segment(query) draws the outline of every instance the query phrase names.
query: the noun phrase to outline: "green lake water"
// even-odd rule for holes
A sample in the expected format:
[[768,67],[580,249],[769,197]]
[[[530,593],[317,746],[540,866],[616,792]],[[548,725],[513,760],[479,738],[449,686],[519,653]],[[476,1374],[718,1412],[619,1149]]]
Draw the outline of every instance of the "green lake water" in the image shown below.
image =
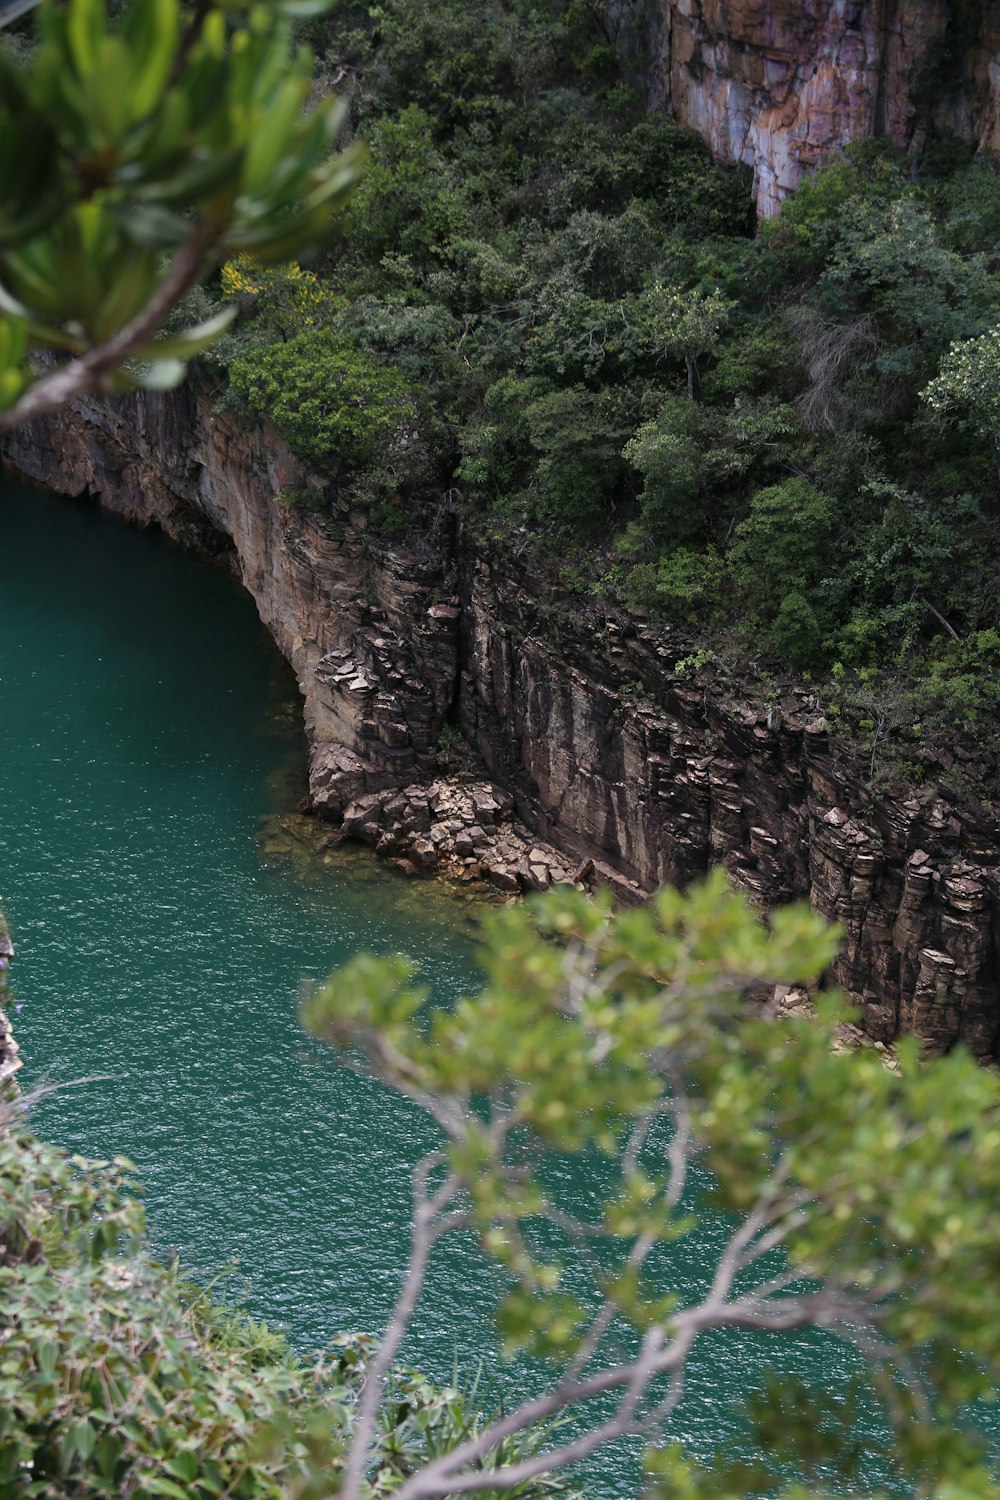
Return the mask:
[[[304,1039],[295,1020],[299,988],[362,948],[412,954],[436,998],[447,1002],[477,982],[472,943],[474,904],[436,886],[395,876],[365,850],[323,850],[314,825],[291,812],[302,793],[305,750],[296,686],[241,589],[218,568],[191,559],[156,534],[128,529],[101,515],[95,506],[6,486],[0,496],[0,783],[0,893],[17,949],[13,986],[25,1084],[69,1082],[37,1105],[34,1124],[41,1135],[86,1155],[128,1154],[141,1168],[153,1244],[208,1278],[235,1260],[250,1311],[285,1327],[299,1348],[316,1348],[341,1329],[378,1330],[392,1303],[407,1244],[410,1166],[430,1139],[422,1117],[396,1096],[332,1065],[323,1048]],[[488,1315],[494,1284],[471,1241],[443,1246],[406,1355],[444,1379],[458,1366],[495,1365]],[[699,1345],[675,1433],[702,1453],[739,1438],[732,1404],[760,1376],[770,1353],[764,1340],[730,1334]],[[832,1338],[782,1339],[783,1369],[820,1376],[831,1390],[854,1363]],[[591,1494],[624,1497],[639,1487],[632,1454],[604,1455],[589,1473]],[[684,1244],[664,1274],[691,1289],[704,1284],[712,1247]],[[591,1187],[579,1167],[570,1185],[583,1210]]]

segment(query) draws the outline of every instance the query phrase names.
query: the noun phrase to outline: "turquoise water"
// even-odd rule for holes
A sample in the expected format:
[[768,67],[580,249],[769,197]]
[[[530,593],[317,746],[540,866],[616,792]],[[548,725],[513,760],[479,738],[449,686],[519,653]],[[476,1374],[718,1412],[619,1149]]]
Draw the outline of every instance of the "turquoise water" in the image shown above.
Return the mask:
[[[446,1002],[477,982],[471,940],[474,906],[434,886],[398,878],[365,851],[323,850],[323,830],[291,813],[303,789],[304,742],[295,685],[240,588],[218,568],[190,559],[156,534],[136,532],[104,518],[94,506],[7,487],[0,499],[0,766],[5,804],[0,826],[0,893],[17,947],[14,984],[25,1084],[64,1083],[36,1106],[38,1133],[88,1155],[128,1154],[141,1169],[154,1245],[174,1249],[201,1278],[216,1275],[235,1259],[250,1310],[284,1326],[301,1348],[315,1348],[342,1328],[377,1330],[390,1308],[406,1253],[410,1166],[430,1139],[426,1123],[407,1103],[337,1067],[297,1029],[296,1002],[302,980],[321,976],[361,947],[412,954],[436,998]],[[487,1317],[494,1285],[472,1242],[451,1241],[434,1264],[430,1291],[406,1353],[441,1377],[495,1358]],[[729,1333],[698,1345],[675,1433],[702,1454],[739,1439],[734,1404],[766,1369],[770,1345]],[[782,1339],[782,1369],[837,1387],[854,1362],[833,1338]],[[592,1494],[624,1496],[637,1492],[635,1461],[627,1452],[603,1456],[589,1473]],[[681,1245],[663,1274],[682,1287],[703,1286],[711,1264],[710,1244]],[[565,1180],[583,1214],[597,1188],[578,1166]]]
[[[303,794],[304,739],[295,684],[241,589],[218,569],[192,560],[161,538],[117,525],[88,504],[16,492],[4,494],[0,637],[4,814],[0,831],[0,893],[17,947],[13,994],[26,1083],[88,1080],[48,1096],[36,1109],[40,1134],[97,1157],[124,1151],[140,1165],[153,1239],[207,1276],[238,1258],[250,1305],[312,1346],[344,1327],[373,1327],[390,1303],[405,1242],[408,1167],[426,1134],[421,1116],[383,1091],[331,1066],[324,1049],[305,1041],[295,1021],[298,989],[362,948],[410,952],[428,971],[437,995],[451,998],[475,981],[465,906],[389,872],[364,851],[319,855],[310,819],[281,820]],[[419,1340],[481,1352],[481,1330],[463,1289],[481,1273],[472,1252],[440,1283]]]

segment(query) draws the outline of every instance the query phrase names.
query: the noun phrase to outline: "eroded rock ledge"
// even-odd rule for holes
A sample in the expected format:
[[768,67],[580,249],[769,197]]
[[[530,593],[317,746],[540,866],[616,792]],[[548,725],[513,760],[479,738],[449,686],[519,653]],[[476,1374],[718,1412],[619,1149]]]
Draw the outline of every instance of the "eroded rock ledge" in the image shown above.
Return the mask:
[[414,871],[431,871],[454,879],[488,881],[499,890],[517,894],[545,890],[554,884],[585,884],[598,874],[594,860],[569,861],[557,848],[533,836],[515,815],[513,798],[499,785],[460,775],[367,795],[348,805],[341,822],[345,835],[360,839]]
[[[190,389],[165,396],[136,396],[111,408],[92,403],[7,440],[6,459],[18,471],[68,495],[94,494],[111,511],[230,560],[299,678],[309,739],[311,796],[316,810],[413,863],[489,874],[487,845],[521,888],[574,875],[588,861],[625,896],[686,881],[721,861],[739,887],[764,906],[803,895],[845,930],[835,977],[861,1003],[867,1032],[881,1042],[912,1029],[939,1051],[963,1040],[981,1058],[1000,1052],[1000,831],[930,791],[908,800],[881,799],[832,760],[825,723],[804,690],[758,713],[733,689],[692,676],[689,642],[639,620],[608,617],[546,588],[517,561],[488,556],[452,524],[417,548],[392,547],[373,539],[347,505],[321,516],[284,505],[280,492],[305,480],[274,433],[241,430],[229,416],[213,416],[211,394]],[[484,765],[491,785],[479,791],[497,803],[492,828],[436,782],[442,732],[463,735]]]

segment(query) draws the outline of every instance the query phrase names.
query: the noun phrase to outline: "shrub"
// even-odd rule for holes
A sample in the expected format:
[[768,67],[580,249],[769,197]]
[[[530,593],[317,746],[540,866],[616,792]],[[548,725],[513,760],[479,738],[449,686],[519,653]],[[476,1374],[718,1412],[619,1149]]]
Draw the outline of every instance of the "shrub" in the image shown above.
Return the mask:
[[351,339],[321,327],[298,335],[285,342],[255,348],[235,358],[230,365],[231,387],[251,411],[264,414],[300,456],[321,466],[338,465],[357,467],[372,459],[400,426],[415,419],[414,403],[403,376],[361,352]]
[[[341,1334],[315,1363],[296,1359],[283,1337],[219,1304],[148,1255],[142,1245],[143,1217],[128,1162],[87,1162],[38,1141],[19,1126],[9,1132],[0,1106],[0,1490],[5,1500],[115,1500],[122,1496],[176,1500],[319,1500],[337,1487],[344,1446],[351,1436],[369,1369],[371,1339]],[[436,1386],[418,1371],[394,1366],[384,1389],[370,1471],[372,1494],[391,1494],[412,1471],[479,1432],[484,1422],[473,1404],[480,1392]],[[490,1463],[513,1462],[538,1453],[551,1436],[544,1425],[493,1446]],[[544,1474],[517,1492],[527,1500],[568,1492],[559,1478]]]
[[817,598],[817,586],[825,576],[830,559],[836,516],[835,502],[803,478],[792,478],[757,492],[752,498],[749,513],[737,527],[727,557],[728,571],[753,621],[766,628],[774,647],[796,665],[807,666],[817,661],[823,638],[823,626],[818,615],[825,612]]
[[226,1494],[279,1499],[282,1481],[304,1473],[292,1445],[260,1455],[267,1425],[294,1410],[300,1433],[309,1417],[322,1417],[328,1437],[345,1425],[345,1403],[289,1357],[283,1342],[264,1344],[258,1357],[244,1358],[246,1339],[230,1323],[210,1328],[176,1276],[141,1252],[143,1221],[127,1162],[85,1163],[18,1131],[0,1136],[0,1346],[0,1490],[10,1500],[33,1495],[115,1496],[136,1493],[204,1499]]
[[665,403],[657,419],[643,425],[624,448],[624,457],[643,478],[644,485],[640,499],[642,519],[657,540],[668,547],[690,542],[701,533],[704,513],[698,503],[705,475],[701,443],[702,419],[698,407],[678,396]]

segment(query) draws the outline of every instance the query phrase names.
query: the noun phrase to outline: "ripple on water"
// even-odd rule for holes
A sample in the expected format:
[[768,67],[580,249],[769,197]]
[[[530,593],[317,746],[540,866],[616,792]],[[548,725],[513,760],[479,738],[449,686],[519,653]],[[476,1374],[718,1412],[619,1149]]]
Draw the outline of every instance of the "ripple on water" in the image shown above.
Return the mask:
[[[295,684],[240,589],[220,571],[181,554],[161,537],[112,524],[91,506],[9,488],[4,495],[0,625],[4,727],[0,750],[6,814],[0,833],[1,894],[19,947],[15,981],[25,1081],[92,1079],[50,1095],[38,1106],[37,1127],[48,1138],[88,1155],[131,1155],[144,1180],[152,1238],[208,1277],[236,1260],[252,1312],[283,1324],[300,1346],[315,1347],[343,1328],[376,1329],[390,1308],[406,1249],[410,1165],[430,1138],[425,1120],[405,1101],[336,1067],[296,1026],[296,1001],[302,981],[317,980],[360,948],[413,954],[436,1000],[447,1003],[477,983],[470,941],[476,900],[395,875],[360,848],[316,846],[327,834],[289,813],[300,794],[304,748]],[[496,1350],[486,1322],[494,1283],[470,1241],[456,1240],[440,1252],[408,1353],[446,1379],[458,1362],[493,1366]],[[767,1359],[759,1340],[729,1337],[705,1343],[693,1368],[677,1429],[702,1453],[737,1437],[733,1406]],[[791,1344],[785,1360],[834,1383],[851,1359],[832,1339]],[[637,1488],[634,1460],[626,1453],[600,1459],[588,1483],[594,1495],[629,1495]],[[691,1285],[704,1273],[705,1246],[679,1249],[670,1276]],[[578,1166],[567,1186],[586,1197],[587,1173]]]

